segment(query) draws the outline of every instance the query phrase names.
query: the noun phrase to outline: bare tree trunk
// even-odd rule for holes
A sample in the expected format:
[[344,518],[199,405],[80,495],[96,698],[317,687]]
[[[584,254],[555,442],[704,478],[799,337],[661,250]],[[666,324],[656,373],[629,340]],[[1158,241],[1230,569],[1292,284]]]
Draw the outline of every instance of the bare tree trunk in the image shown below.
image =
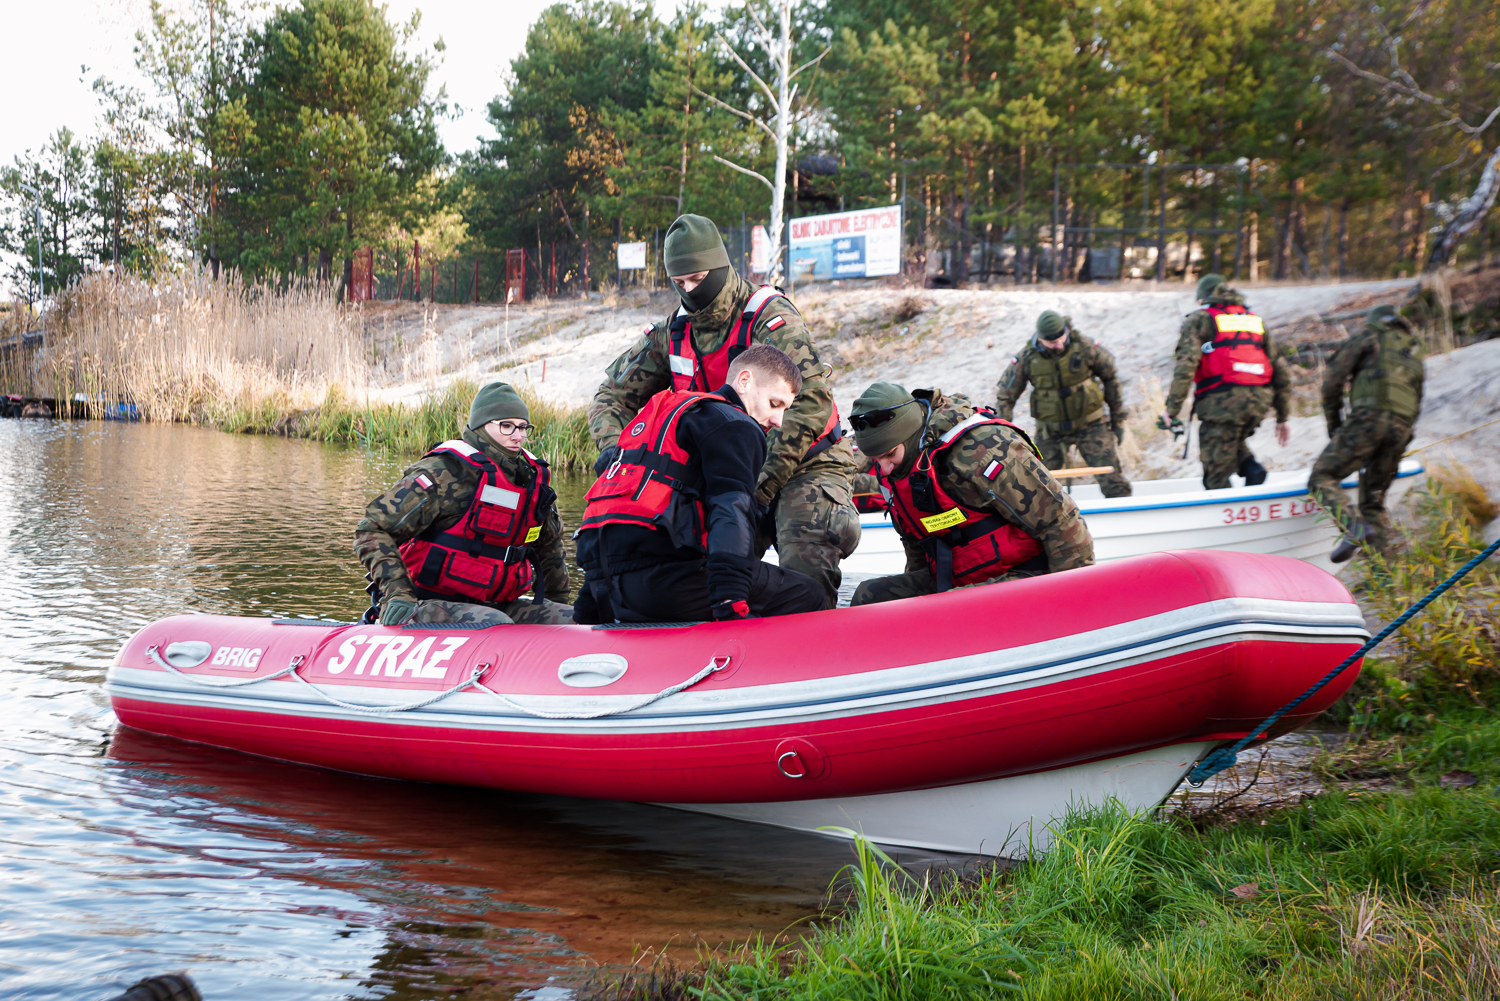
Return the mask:
[[1347,196],[1340,201],[1338,234],[1337,267],[1337,274],[1340,281],[1345,279],[1347,272],[1348,244],[1348,217],[1351,199]]
[[1259,272],[1258,255],[1258,213],[1249,213],[1246,240],[1245,260],[1247,267],[1247,277],[1249,281],[1257,281]]
[[1482,222],[1493,205],[1500,190],[1500,146],[1497,146],[1487,163],[1473,193],[1456,207],[1456,212],[1436,241],[1426,264],[1426,270],[1444,267],[1456,252],[1461,239]]
[[1412,258],[1414,264],[1419,265],[1426,256],[1427,233],[1425,222],[1425,213],[1426,207],[1430,200],[1430,193],[1425,190],[1419,193],[1415,210],[1415,223],[1414,242]]

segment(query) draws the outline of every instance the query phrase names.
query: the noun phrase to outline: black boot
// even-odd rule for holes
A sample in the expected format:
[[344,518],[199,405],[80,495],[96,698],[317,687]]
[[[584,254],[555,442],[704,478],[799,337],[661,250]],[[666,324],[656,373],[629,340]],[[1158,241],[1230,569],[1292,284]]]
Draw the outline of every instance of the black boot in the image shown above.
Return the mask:
[[1369,526],[1364,521],[1356,521],[1331,553],[1330,560],[1334,563],[1344,563],[1351,559],[1371,534]]
[[1248,456],[1238,467],[1238,473],[1244,478],[1246,486],[1255,486],[1264,483],[1267,477],[1267,470],[1252,456]]

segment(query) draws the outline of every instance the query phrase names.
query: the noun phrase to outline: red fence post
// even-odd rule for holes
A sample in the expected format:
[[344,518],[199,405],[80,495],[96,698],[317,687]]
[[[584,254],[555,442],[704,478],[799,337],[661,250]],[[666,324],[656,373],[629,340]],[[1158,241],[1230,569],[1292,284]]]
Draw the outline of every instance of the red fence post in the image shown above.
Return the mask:
[[414,301],[420,301],[422,296],[421,287],[420,264],[420,251],[419,242],[414,239],[413,262]]

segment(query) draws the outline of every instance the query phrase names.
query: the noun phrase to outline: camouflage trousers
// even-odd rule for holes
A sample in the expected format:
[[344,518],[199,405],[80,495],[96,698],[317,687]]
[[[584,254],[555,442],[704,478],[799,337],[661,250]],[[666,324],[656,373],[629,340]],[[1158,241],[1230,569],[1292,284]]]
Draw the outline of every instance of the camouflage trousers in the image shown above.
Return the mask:
[[417,602],[416,609],[409,622],[422,624],[443,623],[459,623],[481,628],[485,626],[509,623],[528,624],[572,624],[573,606],[547,600],[539,606],[529,598],[492,605],[435,599],[422,599]]
[[1068,448],[1074,445],[1086,466],[1113,466],[1117,472],[1094,477],[1105,498],[1132,496],[1132,489],[1129,482],[1121,472],[1114,432],[1107,423],[1100,421],[1079,430],[1045,437],[1040,427],[1034,441],[1048,470],[1058,470],[1065,467]]
[[762,555],[774,544],[780,566],[813,577],[823,588],[826,608],[836,608],[841,575],[840,562],[854,551],[860,539],[859,515],[853,504],[849,473],[846,467],[829,464],[795,472],[779,493],[774,508],[774,539],[763,524],[757,540],[757,552]]
[[[1387,411],[1362,408],[1354,411],[1338,430],[1315,462],[1308,484],[1310,494],[1342,531],[1348,532],[1357,521],[1363,521],[1371,533],[1366,542],[1379,551],[1390,543],[1390,525],[1385,506],[1386,494],[1396,475],[1401,457],[1413,436],[1413,423]],[[1356,470],[1360,471],[1357,515],[1340,482]]]
[[[874,578],[862,582],[855,591],[850,603],[851,607],[862,605],[903,599],[937,593],[936,579],[928,568],[901,574]],[[1028,578],[1040,574],[1032,572],[1013,571],[990,580],[954,588],[954,590],[983,586]]]
[[1245,461],[1255,459],[1245,442],[1260,426],[1263,415],[1249,420],[1234,423],[1202,421],[1199,426],[1199,449],[1203,472],[1203,486],[1209,490],[1230,488],[1230,476],[1239,471]]

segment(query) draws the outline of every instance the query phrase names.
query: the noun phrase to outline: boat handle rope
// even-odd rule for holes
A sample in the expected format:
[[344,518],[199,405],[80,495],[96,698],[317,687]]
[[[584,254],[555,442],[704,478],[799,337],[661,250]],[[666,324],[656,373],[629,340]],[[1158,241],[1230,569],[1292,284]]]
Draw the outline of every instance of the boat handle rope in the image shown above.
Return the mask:
[[152,645],[145,651],[148,658],[174,675],[210,688],[235,688],[288,676],[331,704],[353,711],[374,715],[381,715],[424,708],[472,686],[498,699],[508,706],[526,714],[547,719],[592,719],[632,712],[691,687],[712,674],[727,669],[733,658],[728,655],[712,657],[707,665],[685,681],[642,699],[628,706],[584,714],[556,713],[528,708],[485,686],[480,679],[491,665],[487,662],[476,665],[467,679],[429,698],[410,703],[390,706],[364,706],[342,700],[318,688],[297,672],[307,659],[302,654],[294,655],[286,668],[265,676],[229,681],[211,681],[206,678],[185,673],[159,655],[157,645]]
[[1272,714],[1246,736],[1230,746],[1217,748],[1196,764],[1188,775],[1188,783],[1196,788],[1217,773],[1236,764],[1238,753],[1256,740],[1261,739],[1274,724],[1334,680],[1338,675],[1395,632],[1432,602],[1500,549],[1500,540],[1496,540],[1446,580],[1409,608],[1312,686]]
[[[691,687],[712,674],[728,668],[732,658],[728,655],[712,657],[707,665],[686,681],[644,698],[626,707],[582,714],[549,712],[526,707],[492,690],[476,679],[473,683],[478,689],[492,695],[508,706],[526,714],[545,719],[571,719],[586,720],[632,712]],[[479,665],[483,668],[489,665]]]

